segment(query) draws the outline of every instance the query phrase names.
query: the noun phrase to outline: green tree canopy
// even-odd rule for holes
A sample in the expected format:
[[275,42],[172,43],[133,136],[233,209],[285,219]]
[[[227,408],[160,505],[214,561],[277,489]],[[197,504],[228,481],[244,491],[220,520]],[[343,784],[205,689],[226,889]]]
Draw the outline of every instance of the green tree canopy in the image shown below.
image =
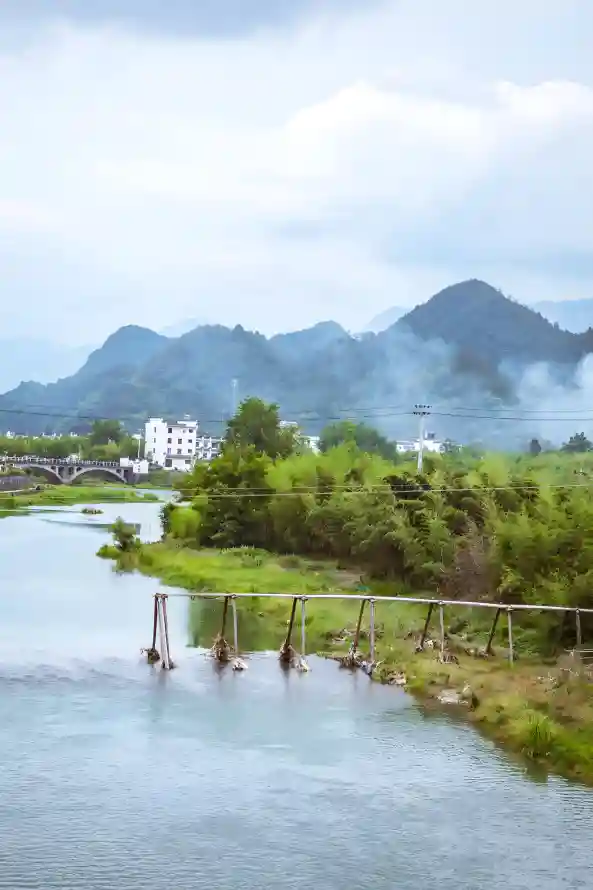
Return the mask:
[[590,451],[593,449],[593,443],[585,436],[584,432],[579,432],[570,437],[569,441],[562,446],[563,451],[571,453],[582,453]]
[[284,428],[280,425],[279,410],[277,404],[269,404],[257,398],[248,398],[242,402],[235,416],[229,421],[225,438],[225,443],[229,446],[239,449],[253,448],[255,452],[266,455],[273,459],[286,457],[292,453],[295,448],[298,430],[290,427]]
[[96,420],[93,423],[90,435],[90,441],[91,445],[107,445],[111,443],[118,444],[126,434],[121,424],[118,420]]
[[329,424],[322,432],[320,439],[320,451],[325,452],[338,445],[349,442],[353,443],[362,451],[373,454],[377,454],[388,460],[394,461],[397,456],[396,444],[390,441],[374,428],[363,423],[358,423],[347,420]]

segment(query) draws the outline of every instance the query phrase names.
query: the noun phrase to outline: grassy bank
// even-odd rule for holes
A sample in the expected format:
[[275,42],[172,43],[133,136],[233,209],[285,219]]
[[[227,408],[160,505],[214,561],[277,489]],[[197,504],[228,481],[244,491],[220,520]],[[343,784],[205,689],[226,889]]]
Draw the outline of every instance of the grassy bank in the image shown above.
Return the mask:
[[65,506],[78,504],[144,502],[156,502],[159,498],[151,493],[142,494],[133,488],[112,486],[64,486],[50,486],[43,488],[39,491],[31,490],[11,494],[7,493],[0,493],[0,514],[8,514],[31,507],[46,506],[50,507],[59,506]]
[[[446,625],[449,649],[455,653],[459,663],[441,664],[434,648],[419,654],[414,651],[427,612],[423,607],[379,601],[384,593],[405,595],[406,591],[392,584],[372,583],[365,588],[376,595],[377,655],[381,662],[375,676],[381,681],[401,684],[424,701],[436,700],[446,691],[449,697],[464,699],[457,707],[473,724],[522,758],[565,776],[593,784],[593,704],[590,681],[567,655],[564,664],[551,656],[548,663],[533,650],[533,631],[528,618],[515,619],[516,665],[510,668],[505,656],[506,628],[502,622],[495,638],[495,655],[487,660],[467,653],[485,646],[491,615],[481,610],[447,610]],[[293,556],[278,556],[245,547],[231,550],[195,550],[170,543],[142,545],[123,561],[115,547],[103,547],[100,555],[120,559],[120,567],[134,568],[169,585],[197,592],[283,592],[298,595],[326,592],[360,593],[361,585],[359,573],[338,569],[333,561],[320,562]],[[352,639],[359,609],[357,602],[312,601],[307,604],[307,649],[333,658],[346,653]],[[279,648],[286,632],[290,602],[259,597],[240,601],[240,639],[245,649]],[[220,628],[220,604],[195,600],[190,605],[193,644],[208,646]],[[361,650],[368,649],[368,633],[362,632]],[[298,646],[299,632],[295,632],[294,643]]]

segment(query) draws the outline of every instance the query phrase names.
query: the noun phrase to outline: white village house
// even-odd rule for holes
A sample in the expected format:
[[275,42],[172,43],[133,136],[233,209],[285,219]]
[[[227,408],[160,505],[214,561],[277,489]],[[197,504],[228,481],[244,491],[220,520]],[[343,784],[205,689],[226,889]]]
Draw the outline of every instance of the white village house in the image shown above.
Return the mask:
[[151,418],[145,423],[144,454],[145,458],[152,463],[164,468],[185,471],[190,470],[195,461],[211,460],[219,455],[221,447],[221,438],[200,434],[197,420],[186,417],[182,420],[170,421],[160,418]]
[[[443,453],[444,449],[444,443],[436,439],[434,432],[427,432],[423,439],[423,452]],[[401,454],[410,453],[418,453],[420,450],[420,438],[409,440],[398,440],[396,444],[397,452]]]

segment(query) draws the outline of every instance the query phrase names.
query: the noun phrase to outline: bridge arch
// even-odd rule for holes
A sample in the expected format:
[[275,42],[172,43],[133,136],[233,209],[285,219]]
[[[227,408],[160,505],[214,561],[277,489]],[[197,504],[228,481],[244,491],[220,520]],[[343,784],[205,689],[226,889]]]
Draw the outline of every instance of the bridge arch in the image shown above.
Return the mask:
[[55,470],[48,466],[36,463],[32,464],[18,465],[29,475],[33,475],[45,478],[48,481],[55,484],[64,484],[64,479]]
[[87,467],[84,467],[70,477],[68,481],[72,483],[76,482],[80,477],[92,474],[103,478],[107,476],[110,480],[114,480],[120,483],[125,483],[127,481],[122,472],[115,468],[95,466],[91,466]]

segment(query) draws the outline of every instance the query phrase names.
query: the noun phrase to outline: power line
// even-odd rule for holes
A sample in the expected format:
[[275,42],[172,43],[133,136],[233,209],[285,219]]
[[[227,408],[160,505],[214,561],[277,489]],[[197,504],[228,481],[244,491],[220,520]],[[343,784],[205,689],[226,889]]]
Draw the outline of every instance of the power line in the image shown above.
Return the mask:
[[459,493],[460,494],[502,492],[512,491],[521,493],[531,491],[593,488],[593,481],[589,483],[523,484],[496,486],[488,486],[420,488],[398,487],[391,486],[388,482],[353,489],[346,486],[328,486],[327,490],[313,486],[299,486],[293,490],[287,491],[281,491],[271,488],[267,490],[259,488],[250,489],[240,488],[230,488],[223,492],[210,492],[206,490],[198,490],[195,497],[205,496],[208,500],[245,499],[256,497],[299,497],[311,494],[331,495],[334,491],[343,494],[360,496],[366,494],[381,493],[404,494],[420,496],[434,494]]
[[[465,414],[460,412],[467,410],[462,407],[448,411],[431,410],[428,412],[431,416],[470,420],[484,420],[518,422],[593,422],[593,414],[570,416],[556,412],[547,416],[535,416],[484,414]],[[117,419],[138,422],[140,416],[147,416],[140,413],[119,416],[81,413],[77,413],[76,408],[60,410],[35,410],[35,406],[21,408],[0,407],[0,414],[20,416],[42,417],[48,419],[82,421],[108,421]],[[360,418],[377,420],[395,417],[411,417],[418,414],[418,410],[405,410],[399,411],[376,408],[374,413],[362,414],[363,409],[345,409],[338,409],[342,413],[357,412]],[[349,419],[339,414],[323,415],[310,410],[298,413],[293,412],[291,416],[303,420],[331,422],[343,421]],[[200,419],[201,424],[226,424],[229,418],[222,416],[216,418]]]

